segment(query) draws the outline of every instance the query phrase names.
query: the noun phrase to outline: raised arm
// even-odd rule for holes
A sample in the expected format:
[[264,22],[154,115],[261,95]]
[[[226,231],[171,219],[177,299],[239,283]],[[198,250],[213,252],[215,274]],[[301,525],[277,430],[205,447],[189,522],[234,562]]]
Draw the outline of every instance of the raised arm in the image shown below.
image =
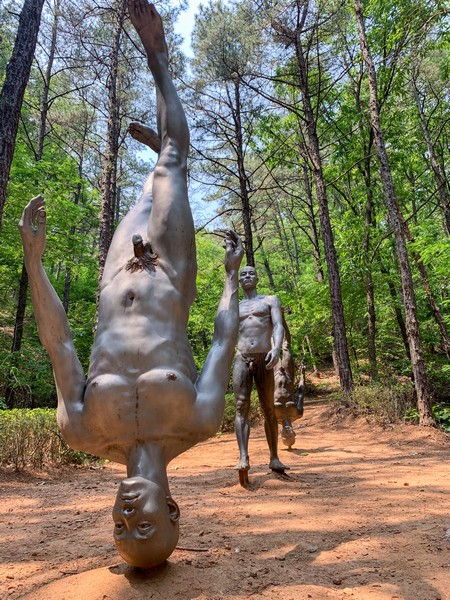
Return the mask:
[[272,328],[272,348],[265,357],[266,369],[272,369],[279,359],[284,336],[284,332],[282,310],[280,302],[276,296],[267,296],[267,300],[269,304],[271,312]]
[[199,416],[199,420],[205,429],[206,437],[216,432],[223,416],[225,394],[229,381],[229,375],[238,334],[239,322],[239,302],[238,297],[239,269],[243,254],[242,241],[234,231],[227,232],[226,241],[225,268],[226,274],[224,287],[215,318],[212,345],[201,373],[196,384],[197,392],[196,406]]
[[63,431],[68,422],[76,429],[80,426],[75,422],[76,416],[81,414],[85,382],[83,370],[75,351],[66,315],[63,306],[50,282],[44,269],[41,261],[46,242],[46,224],[45,201],[40,195],[30,201],[23,212],[19,227],[23,243],[25,264],[28,276],[32,302],[40,339],[51,359],[58,393],[58,421]]

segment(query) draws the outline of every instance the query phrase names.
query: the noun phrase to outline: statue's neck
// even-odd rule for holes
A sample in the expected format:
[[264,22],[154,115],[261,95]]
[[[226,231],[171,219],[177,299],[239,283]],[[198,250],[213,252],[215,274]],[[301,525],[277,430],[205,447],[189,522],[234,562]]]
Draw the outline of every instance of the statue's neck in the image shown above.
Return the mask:
[[247,300],[256,298],[258,295],[256,288],[248,290],[244,290],[244,298],[247,299]]
[[166,467],[166,461],[164,451],[159,445],[147,443],[136,443],[129,452],[127,463],[127,477],[134,477],[139,476],[152,481],[160,485],[166,492],[169,496],[169,488]]

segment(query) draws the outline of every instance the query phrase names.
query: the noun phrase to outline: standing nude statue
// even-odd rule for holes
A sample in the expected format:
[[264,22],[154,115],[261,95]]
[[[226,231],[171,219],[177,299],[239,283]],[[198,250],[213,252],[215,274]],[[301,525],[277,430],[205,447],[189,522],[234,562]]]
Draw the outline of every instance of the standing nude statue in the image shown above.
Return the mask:
[[278,426],[274,408],[274,377],[273,368],[278,362],[284,334],[281,305],[277,297],[270,295],[264,296],[257,293],[258,276],[254,267],[246,266],[240,272],[240,283],[244,293],[244,298],[239,305],[239,329],[237,351],[235,357],[233,373],[233,385],[236,402],[235,428],[240,454],[240,458],[237,467],[242,485],[247,482],[247,473],[250,467],[248,448],[250,431],[249,414],[251,392],[254,380],[257,389],[260,405],[263,412],[265,431],[270,453],[269,467],[273,470],[283,472],[287,467],[281,463],[278,457]]
[[[183,110],[168,71],[168,58],[162,22],[153,5],[144,0],[129,0],[129,14],[145,48],[157,91],[159,155],[155,169],[146,182],[139,202],[120,223],[109,249],[100,290],[98,320],[87,379],[75,351],[65,312],[42,266],[41,259],[45,246],[46,205],[40,196],[33,199],[24,210],[20,226],[35,315],[41,340],[52,361],[58,397],[57,419],[64,438],[75,449],[88,452],[127,465],[127,478],[121,482],[113,510],[114,536],[119,553],[131,565],[147,568],[162,564],[175,548],[179,533],[179,508],[170,493],[166,466],[175,457],[198,442],[214,434],[221,421],[238,328],[238,272],[243,253],[241,241],[233,231],[226,235],[225,267],[226,275],[224,289],[215,318],[213,341],[202,372],[198,377],[186,331],[190,308],[196,293],[196,257],[193,221],[187,194],[186,164],[189,142],[189,131]],[[147,143],[147,128],[134,127]]]

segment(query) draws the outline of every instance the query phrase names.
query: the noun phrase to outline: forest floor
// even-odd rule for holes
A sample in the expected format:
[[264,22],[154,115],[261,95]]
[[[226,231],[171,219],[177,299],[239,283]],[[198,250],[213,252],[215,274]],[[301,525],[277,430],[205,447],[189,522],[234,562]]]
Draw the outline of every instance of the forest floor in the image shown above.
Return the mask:
[[235,469],[237,446],[234,434],[224,434],[200,444],[170,463],[168,472],[172,493],[181,508],[180,544],[163,567],[148,572],[132,569],[117,555],[112,538],[111,506],[124,468],[112,463],[102,466],[20,474],[0,469],[0,559],[0,599],[55,600],[242,600],[246,598],[287,600],[358,599],[450,600],[450,436],[439,431],[402,424],[382,427],[367,418],[337,411],[316,397],[306,405],[304,418],[295,423],[296,442],[291,452],[280,446],[280,459],[290,467],[286,479],[268,470],[268,452],[262,426],[251,429],[249,488],[240,487]]

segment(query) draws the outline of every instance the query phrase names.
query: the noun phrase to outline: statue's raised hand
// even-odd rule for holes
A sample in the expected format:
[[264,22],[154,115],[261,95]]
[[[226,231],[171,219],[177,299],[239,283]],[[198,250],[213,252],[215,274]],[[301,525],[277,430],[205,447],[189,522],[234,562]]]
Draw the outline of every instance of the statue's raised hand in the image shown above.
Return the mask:
[[46,241],[46,223],[45,200],[39,195],[32,199],[27,205],[24,210],[19,224],[19,228],[23,243],[25,258],[27,261],[40,260],[45,249]]
[[225,268],[227,272],[238,271],[241,263],[244,252],[241,239],[236,232],[230,230],[226,233],[225,242]]

